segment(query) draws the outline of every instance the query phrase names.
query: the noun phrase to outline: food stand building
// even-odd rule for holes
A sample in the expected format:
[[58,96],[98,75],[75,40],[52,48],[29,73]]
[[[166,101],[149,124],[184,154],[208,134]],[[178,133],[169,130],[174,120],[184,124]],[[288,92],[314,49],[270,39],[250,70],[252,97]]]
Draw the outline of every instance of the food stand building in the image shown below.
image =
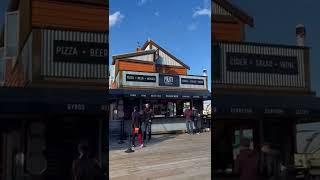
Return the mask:
[[208,80],[206,75],[202,76],[188,75],[189,66],[185,64],[153,41],[149,39],[141,48],[137,48],[136,52],[118,55],[114,55],[112,63],[114,69],[111,80],[109,93],[112,97],[110,105],[110,133],[114,136],[119,136],[122,119],[128,127],[130,121],[125,121],[131,119],[131,114],[135,105],[142,109],[144,104],[150,103],[154,113],[152,132],[157,133],[181,130],[185,130],[185,121],[183,115],[184,109],[193,105],[202,112],[203,108],[203,100],[210,98],[208,87]]
[[213,0],[212,36],[214,42],[212,46],[213,85],[214,89],[213,104],[215,108],[213,126],[213,168],[216,170],[223,170],[232,174],[234,165],[234,161],[239,152],[239,139],[243,137],[251,138],[251,147],[259,151],[262,142],[271,142],[281,153],[282,163],[287,166],[293,165],[296,148],[296,123],[315,121],[319,120],[319,109],[320,99],[315,97],[315,93],[311,91],[310,76],[310,71],[309,48],[305,46],[301,40],[304,36],[305,30],[303,26],[298,26],[296,29],[298,45],[286,45],[245,42],[245,25],[254,26],[253,18],[232,4],[227,0]]
[[11,0],[6,15],[4,39],[4,56],[0,58],[4,60],[4,87],[0,89],[0,176],[0,180],[33,179],[49,180],[54,179],[71,179],[71,168],[73,159],[78,158],[77,145],[82,141],[87,141],[92,151],[93,156],[97,157],[99,161],[105,165],[108,144],[106,131],[107,124],[104,124],[107,112],[106,84],[107,80],[107,51],[108,5],[106,0]]

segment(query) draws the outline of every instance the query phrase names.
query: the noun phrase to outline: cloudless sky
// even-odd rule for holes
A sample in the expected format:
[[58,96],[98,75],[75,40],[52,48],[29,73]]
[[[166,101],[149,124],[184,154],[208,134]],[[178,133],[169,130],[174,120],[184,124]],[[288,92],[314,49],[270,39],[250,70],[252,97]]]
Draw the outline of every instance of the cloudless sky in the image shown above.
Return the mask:
[[[209,15],[206,15],[206,9],[210,11],[211,3],[209,0],[190,0],[186,1],[178,0],[110,0],[110,9],[109,14],[113,16],[109,24],[114,24],[110,29],[109,39],[110,61],[113,55],[125,53],[134,52],[137,46],[137,41],[142,46],[146,41],[149,38],[175,56],[186,64],[190,66],[189,74],[194,75],[202,75],[202,68],[208,69],[208,74],[211,75],[211,21]],[[211,77],[209,75],[209,89],[211,89],[210,84]],[[197,12],[202,15],[196,16],[192,16]],[[114,19],[120,19],[116,24]]]
[[246,34],[247,41],[248,41],[283,44],[296,45],[295,26],[300,23],[305,25],[306,29],[306,37],[305,46],[311,47],[310,52],[312,89],[317,92],[318,97],[320,94],[320,38],[320,0],[308,0],[304,1],[300,0],[266,0],[262,1],[254,0],[232,0],[231,2],[237,5],[241,9],[245,11],[254,18],[255,24],[254,28],[247,27]]

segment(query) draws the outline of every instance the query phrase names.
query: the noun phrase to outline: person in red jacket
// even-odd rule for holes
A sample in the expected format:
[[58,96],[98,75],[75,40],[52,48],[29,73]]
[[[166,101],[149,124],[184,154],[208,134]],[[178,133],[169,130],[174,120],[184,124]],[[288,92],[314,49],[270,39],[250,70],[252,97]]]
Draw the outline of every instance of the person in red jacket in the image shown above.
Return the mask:
[[245,138],[241,140],[240,144],[240,152],[235,162],[235,170],[240,176],[240,180],[259,180],[261,179],[259,171],[259,153],[251,149],[250,148],[250,140]]

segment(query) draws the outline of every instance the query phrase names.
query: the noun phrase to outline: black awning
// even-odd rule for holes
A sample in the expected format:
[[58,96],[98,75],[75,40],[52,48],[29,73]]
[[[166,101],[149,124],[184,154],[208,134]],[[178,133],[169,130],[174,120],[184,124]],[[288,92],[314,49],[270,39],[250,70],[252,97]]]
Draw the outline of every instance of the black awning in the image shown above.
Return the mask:
[[216,114],[253,114],[278,115],[298,115],[303,116],[312,114],[315,115],[317,114],[320,115],[320,98],[313,96],[269,96],[247,95],[227,95],[219,97],[213,97],[213,105],[215,108]]
[[119,97],[131,97],[146,98],[165,99],[167,98],[172,99],[172,98],[179,99],[203,99],[208,100],[212,97],[209,91],[183,91],[173,90],[169,91],[159,90],[139,90],[119,89],[110,89],[109,92],[110,97],[116,98]]
[[0,88],[0,113],[45,113],[49,112],[56,113],[97,113],[106,112],[107,110],[108,97],[107,96],[106,91],[100,90],[71,89],[63,88]]

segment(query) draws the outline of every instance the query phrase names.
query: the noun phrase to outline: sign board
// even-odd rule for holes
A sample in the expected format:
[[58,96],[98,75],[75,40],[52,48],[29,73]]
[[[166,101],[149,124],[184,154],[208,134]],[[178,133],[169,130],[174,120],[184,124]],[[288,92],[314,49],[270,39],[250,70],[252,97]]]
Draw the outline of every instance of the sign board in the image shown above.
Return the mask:
[[130,81],[143,82],[156,82],[156,76],[146,75],[129,74],[126,74],[126,81]]
[[179,76],[173,75],[171,75],[159,74],[159,86],[168,86],[179,87],[180,83],[179,82]]
[[228,71],[243,72],[263,73],[284,74],[298,74],[298,68],[297,57],[283,56],[268,55],[260,54],[236,53],[233,53],[230,52],[226,53],[226,61],[227,69]]
[[181,84],[185,84],[198,85],[204,85],[204,80],[202,79],[197,79],[185,78],[181,78]]
[[99,64],[106,64],[108,56],[107,43],[100,43],[86,42],[70,41],[58,40],[54,40],[53,60],[57,62],[67,62],[78,63]]

